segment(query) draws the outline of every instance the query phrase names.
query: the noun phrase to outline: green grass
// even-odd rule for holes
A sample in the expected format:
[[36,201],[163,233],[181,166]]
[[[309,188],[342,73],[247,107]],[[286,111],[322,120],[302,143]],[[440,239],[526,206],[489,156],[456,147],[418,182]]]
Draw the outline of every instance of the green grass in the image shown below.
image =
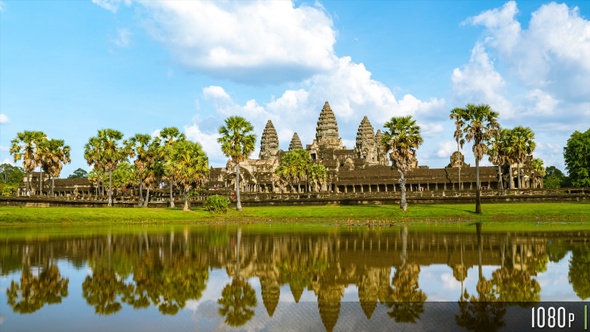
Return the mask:
[[338,206],[334,205],[318,206],[283,206],[245,207],[241,213],[231,209],[227,214],[212,214],[199,207],[186,213],[180,209],[160,208],[68,208],[56,207],[48,208],[26,207],[0,207],[0,226],[67,224],[94,224],[103,225],[148,224],[226,223],[230,222],[251,223],[288,223],[321,222],[353,225],[383,223],[465,223],[477,222],[546,223],[555,223],[590,224],[590,203],[522,203],[488,204],[483,206],[483,215],[474,214],[474,204],[455,204],[411,205],[407,211],[400,210],[398,206],[380,205]]

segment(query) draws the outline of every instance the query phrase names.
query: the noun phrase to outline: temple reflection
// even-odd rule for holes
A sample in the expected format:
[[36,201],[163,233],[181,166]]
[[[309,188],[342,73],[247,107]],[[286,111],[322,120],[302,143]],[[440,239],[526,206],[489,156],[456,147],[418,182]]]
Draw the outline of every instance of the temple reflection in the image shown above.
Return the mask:
[[[429,293],[422,288],[421,272],[428,266],[445,266],[459,288],[454,299],[459,307],[454,319],[458,325],[471,330],[496,330],[503,326],[506,309],[509,305],[531,306],[540,301],[541,286],[535,277],[545,272],[550,262],[559,262],[571,252],[569,264],[569,283],[580,299],[590,298],[590,250],[586,245],[590,236],[589,232],[505,233],[486,232],[482,224],[441,231],[427,229],[413,230],[406,227],[395,228],[328,228],[311,232],[290,233],[261,228],[218,226],[194,228],[189,227],[171,228],[165,231],[145,229],[122,234],[112,232],[68,238],[53,238],[49,236],[25,240],[5,240],[0,247],[3,276],[20,273],[20,278],[13,280],[6,291],[8,303],[15,313],[25,314],[37,311],[47,304],[60,303],[68,294],[68,287],[81,287],[85,303],[94,308],[95,314],[108,315],[118,313],[125,306],[137,309],[155,307],[164,315],[175,315],[191,301],[199,301],[208,284],[211,270],[224,270],[229,279],[218,291],[217,302],[218,314],[227,325],[237,327],[245,325],[257,314],[256,307],[262,305],[270,320],[283,304],[281,299],[287,297],[299,304],[304,293],[313,294],[319,315],[326,330],[331,332],[337,325],[347,289],[356,289],[358,309],[367,320],[373,319],[380,305],[393,323],[413,324],[422,319]],[[77,269],[88,269],[87,274],[81,285],[69,285],[69,279],[59,273],[58,261],[68,262]],[[464,285],[470,270],[477,276],[477,284],[469,290]],[[490,275],[484,276],[483,267],[494,267]]]

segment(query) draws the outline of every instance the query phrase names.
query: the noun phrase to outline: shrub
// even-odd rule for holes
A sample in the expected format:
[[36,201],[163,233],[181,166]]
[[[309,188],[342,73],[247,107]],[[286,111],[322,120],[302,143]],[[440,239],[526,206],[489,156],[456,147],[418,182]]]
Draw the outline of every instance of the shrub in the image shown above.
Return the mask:
[[214,213],[226,213],[228,209],[228,207],[230,203],[229,199],[225,196],[218,195],[214,195],[208,197],[203,204],[205,210]]

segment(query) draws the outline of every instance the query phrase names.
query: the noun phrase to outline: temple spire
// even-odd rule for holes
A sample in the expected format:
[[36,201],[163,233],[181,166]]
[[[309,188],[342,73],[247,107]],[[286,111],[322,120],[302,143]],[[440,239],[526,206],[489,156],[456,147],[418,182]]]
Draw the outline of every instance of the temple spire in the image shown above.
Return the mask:
[[268,120],[262,134],[259,159],[265,160],[277,155],[279,147],[278,135],[271,120]]

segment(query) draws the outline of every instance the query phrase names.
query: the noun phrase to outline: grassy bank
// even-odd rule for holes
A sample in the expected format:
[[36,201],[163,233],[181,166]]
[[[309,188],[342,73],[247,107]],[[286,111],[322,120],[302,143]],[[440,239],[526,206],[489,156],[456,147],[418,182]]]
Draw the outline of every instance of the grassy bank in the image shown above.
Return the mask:
[[386,205],[334,206],[293,206],[245,207],[241,213],[231,209],[227,214],[211,214],[201,209],[185,212],[180,209],[128,208],[70,208],[0,207],[0,226],[64,224],[124,224],[153,223],[164,224],[175,223],[215,223],[234,222],[253,223],[320,222],[339,223],[353,225],[383,223],[394,224],[402,222],[429,223],[493,222],[532,223],[578,223],[590,224],[590,203],[571,203],[523,203],[489,204],[483,206],[484,213],[480,215],[475,214],[473,204],[419,205],[410,206],[408,211],[401,211],[398,206]]

